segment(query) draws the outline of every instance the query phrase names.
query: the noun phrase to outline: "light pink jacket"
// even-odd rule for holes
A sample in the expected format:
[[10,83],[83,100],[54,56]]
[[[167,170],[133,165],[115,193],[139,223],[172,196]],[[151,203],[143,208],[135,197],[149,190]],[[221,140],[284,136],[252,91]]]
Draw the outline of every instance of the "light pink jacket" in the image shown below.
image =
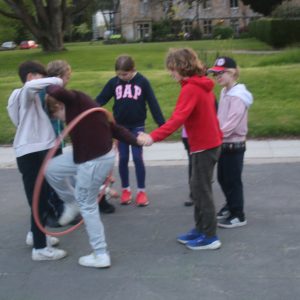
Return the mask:
[[248,130],[248,109],[253,102],[253,97],[251,93],[247,90],[244,84],[237,84],[230,89],[223,88],[221,92],[218,110],[218,117],[220,125],[221,130],[223,133],[223,143],[240,142],[245,141]]

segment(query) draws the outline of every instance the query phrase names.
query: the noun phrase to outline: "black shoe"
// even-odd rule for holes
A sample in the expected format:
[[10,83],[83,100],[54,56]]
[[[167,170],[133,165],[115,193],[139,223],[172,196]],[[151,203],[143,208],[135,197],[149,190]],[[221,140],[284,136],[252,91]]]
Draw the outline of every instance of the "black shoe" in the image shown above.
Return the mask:
[[48,215],[46,221],[46,226],[53,228],[58,228],[62,226],[58,223],[58,218],[52,215]]
[[99,202],[99,209],[101,213],[110,214],[115,212],[115,206],[111,204],[104,198]]
[[247,224],[247,219],[246,221],[245,217],[244,217],[231,216],[227,218],[222,220],[219,220],[217,225],[220,227],[225,228],[232,228],[244,226]]
[[184,206],[188,207],[193,206],[194,202],[193,204],[193,201],[189,200],[190,201],[185,201],[184,204]]
[[226,203],[220,210],[217,214],[217,220],[223,220],[227,219],[230,215],[230,212],[228,207]]

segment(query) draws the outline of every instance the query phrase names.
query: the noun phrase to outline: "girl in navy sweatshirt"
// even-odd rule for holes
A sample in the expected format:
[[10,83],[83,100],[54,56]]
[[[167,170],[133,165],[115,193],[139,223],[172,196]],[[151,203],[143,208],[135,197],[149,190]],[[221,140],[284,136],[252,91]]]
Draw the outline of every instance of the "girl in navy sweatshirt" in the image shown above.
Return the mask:
[[[116,76],[109,80],[100,94],[96,97],[96,101],[102,106],[106,104],[114,96],[113,114],[117,123],[123,126],[136,135],[140,132],[144,132],[147,109],[146,106],[147,103],[154,119],[159,126],[163,125],[165,121],[157,100],[149,82],[146,78],[135,70],[135,64],[132,58],[126,55],[122,55],[117,58],[115,65]],[[128,167],[129,157],[129,143],[120,142],[118,145],[119,155],[119,172],[121,179],[122,191],[120,204],[126,205],[130,203],[132,199],[132,195],[129,180],[129,171]],[[150,203],[145,192],[145,167],[143,159],[143,151],[142,147],[138,147],[132,146],[132,154],[136,172],[138,191],[135,201],[137,206],[146,206]]]

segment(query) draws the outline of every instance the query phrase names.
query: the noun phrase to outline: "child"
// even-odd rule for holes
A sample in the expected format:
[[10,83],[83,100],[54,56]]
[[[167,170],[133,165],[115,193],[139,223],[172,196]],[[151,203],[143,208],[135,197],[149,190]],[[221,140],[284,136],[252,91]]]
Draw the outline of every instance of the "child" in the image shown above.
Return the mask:
[[[63,213],[66,209],[67,203],[64,205],[63,201],[59,198],[53,189],[49,185],[49,191],[50,195],[48,201],[50,207],[50,211],[47,218],[47,225],[51,227],[57,227],[61,226],[64,222],[63,217]],[[61,60],[55,60],[48,63],[46,70],[49,77],[60,77],[63,81],[63,85],[66,86],[70,79],[72,70],[70,66],[67,61]],[[64,128],[63,123],[59,120],[50,118],[53,128],[57,137],[60,135]],[[45,89],[39,93],[43,106],[48,114],[47,108],[45,102]],[[62,141],[61,147],[57,150],[55,155],[59,155],[62,154],[64,144]]]
[[[147,102],[153,117],[160,127],[164,122],[164,118],[162,114],[157,100],[148,80],[142,75],[136,71],[133,59],[129,56],[125,55],[121,55],[116,59],[115,66],[116,76],[111,79],[105,86],[100,94],[97,96],[96,101],[102,106],[106,104],[113,96],[115,100],[113,108],[113,113],[117,123],[123,126],[135,135],[139,132],[144,131],[146,115],[146,104]],[[132,199],[131,189],[129,183],[129,171],[128,167],[129,157],[129,144],[121,142],[118,144],[119,156],[119,172],[121,179],[122,191],[120,203],[125,206],[130,203]],[[145,189],[145,167],[143,159],[143,151],[142,147],[132,147],[132,153],[136,174],[138,191],[135,201],[137,206],[147,206],[149,202]]]
[[222,136],[219,126],[215,109],[215,98],[212,90],[214,86],[213,81],[205,76],[205,69],[194,51],[188,48],[181,49],[170,49],[167,55],[166,62],[166,67],[170,72],[172,77],[181,84],[181,90],[173,113],[169,120],[161,127],[153,131],[148,135],[144,133],[139,134],[140,139],[144,141],[144,145],[150,145],[154,142],[163,140],[183,125],[185,126],[187,132],[190,149],[192,164],[192,170],[190,186],[194,204],[194,209],[195,227],[185,234],[178,236],[177,241],[185,245],[190,249],[194,250],[211,249],[220,249],[221,243],[216,234],[216,223],[215,210],[212,192],[212,182],[213,170],[219,155]]
[[222,149],[218,165],[218,181],[226,198],[226,203],[217,215],[218,223],[218,227],[229,228],[243,226],[247,223],[244,212],[244,200],[242,179],[243,161],[246,148],[245,144],[247,131],[247,120],[248,110],[253,101],[252,94],[246,89],[245,85],[237,83],[239,75],[239,70],[237,64],[232,58],[226,57],[218,57],[214,66],[208,70],[215,76],[217,83],[223,87],[220,96],[218,115],[221,129],[223,133],[223,140]]
[[[38,92],[50,84],[55,84],[62,85],[63,81],[58,78],[42,78],[47,75],[44,66],[37,62],[33,61],[29,61],[22,63],[19,67],[19,74],[21,81],[25,84],[22,88],[14,90],[9,99],[7,108],[10,117],[16,128],[16,132],[13,145],[16,156],[18,169],[21,172],[27,200],[31,208],[34,186],[39,170],[48,151],[54,146],[55,138],[55,134],[48,117],[43,108]],[[66,256],[66,251],[51,247],[58,244],[59,240],[54,237],[46,237],[44,233],[39,230],[33,218],[32,209],[31,211],[31,232],[27,233],[26,242],[29,246],[33,244],[32,255],[32,259],[36,261],[47,260],[55,260],[60,259]],[[40,192],[39,208],[42,225],[45,225],[48,209],[47,201],[48,199],[48,186],[45,181]]]
[[[98,208],[97,197],[100,187],[113,167],[115,155],[113,148],[113,138],[117,138],[131,145],[138,146],[136,137],[127,130],[114,122],[112,116],[107,112],[96,112],[91,114],[78,123],[76,127],[71,131],[70,135],[73,146],[73,151],[64,153],[52,159],[46,171],[46,177],[48,181],[58,194],[62,200],[67,201],[74,200],[78,203],[86,228],[93,253],[79,258],[79,264],[88,267],[105,268],[111,265],[110,258],[105,240],[105,235]],[[97,104],[89,97],[83,93],[78,91],[68,91],[57,85],[47,87],[49,109],[52,113],[54,117],[65,120],[68,125],[74,118],[83,112],[91,108],[97,107]],[[76,176],[76,181],[72,186],[66,178]]]

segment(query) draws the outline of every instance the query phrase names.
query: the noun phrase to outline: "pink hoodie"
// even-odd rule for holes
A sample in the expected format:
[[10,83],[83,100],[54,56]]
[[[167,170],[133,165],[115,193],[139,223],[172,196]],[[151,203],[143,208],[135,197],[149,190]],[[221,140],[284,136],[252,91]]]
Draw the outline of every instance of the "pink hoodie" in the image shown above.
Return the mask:
[[218,110],[218,117],[221,129],[223,133],[223,143],[237,142],[241,142],[246,140],[246,136],[248,129],[247,123],[248,121],[248,109],[253,102],[253,98],[251,93],[247,90],[244,84],[238,84],[229,89],[223,88],[221,92]]

